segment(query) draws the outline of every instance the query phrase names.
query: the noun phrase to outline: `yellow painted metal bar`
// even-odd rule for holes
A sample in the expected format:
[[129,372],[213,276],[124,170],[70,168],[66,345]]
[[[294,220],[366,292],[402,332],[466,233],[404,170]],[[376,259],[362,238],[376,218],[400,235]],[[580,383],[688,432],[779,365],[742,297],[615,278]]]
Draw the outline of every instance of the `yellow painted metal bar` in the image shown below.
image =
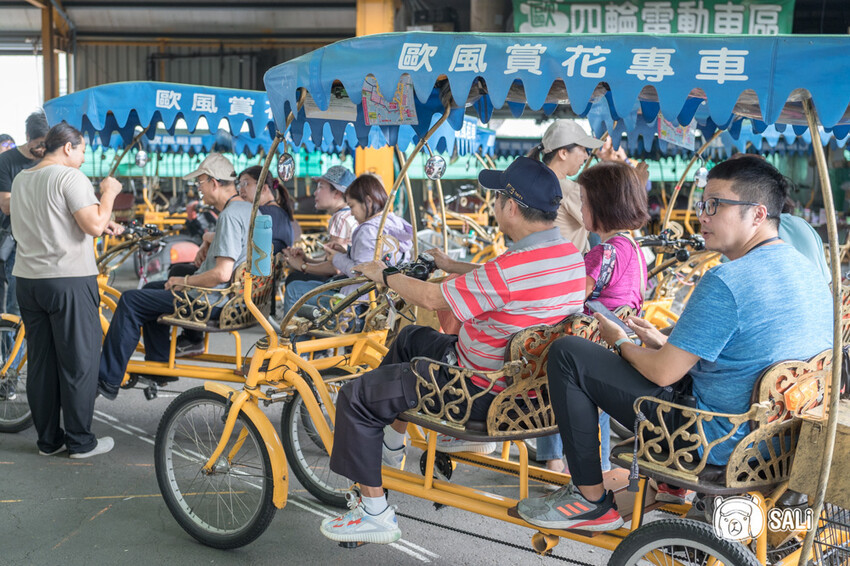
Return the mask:
[[[512,442],[517,446],[519,453],[519,464],[520,476],[519,474],[520,489],[519,498],[522,499],[529,497],[529,470],[528,451],[524,440],[516,440]],[[503,458],[507,460],[507,454],[506,456],[503,451]],[[505,443],[507,444],[509,449],[509,443]]]
[[248,435],[248,431],[246,427],[243,427],[240,431],[236,441],[228,454],[227,459],[228,463],[232,463],[233,460],[238,453],[241,449]]
[[641,477],[638,483],[638,490],[635,495],[634,502],[630,524],[631,524],[631,531],[636,530],[642,523],[646,490],[648,481],[645,477]]
[[[418,226],[411,182],[409,176],[405,175],[403,179],[407,198],[408,205],[410,212],[410,220],[413,231],[413,257],[417,259],[419,254],[418,245]],[[406,161],[406,158],[403,152],[396,146],[396,150],[400,165],[403,167]]]
[[168,369],[175,369],[176,349],[177,338],[178,332],[178,326],[171,326],[169,350]]
[[429,490],[433,487],[436,450],[436,445],[437,433],[433,431],[429,431],[427,437],[426,462],[424,474],[424,489]]
[[210,472],[218,459],[222,454],[227,443],[234,430],[238,415],[243,405],[250,399],[251,395],[244,390],[238,391],[229,396],[232,403],[229,409],[222,434],[218,444],[203,467],[204,472]]
[[[818,128],[818,118],[811,97],[803,98],[803,108],[807,119],[827,217],[827,224],[830,265],[832,280],[834,332],[831,382],[824,399],[826,406],[826,435],[820,469],[818,471],[818,486],[812,505],[813,516],[819,518],[822,510],[833,460],[834,446],[837,432],[840,384],[842,369],[842,351],[843,343],[842,320],[842,291],[837,222],[827,162]],[[811,528],[807,533],[802,548],[801,555],[804,560],[810,558],[816,530]]]
[[[273,484],[273,502],[277,508],[283,508],[286,503],[288,492],[288,479],[286,457],[279,437],[274,427],[259,407],[254,403],[247,403],[243,402],[237,411],[234,403],[228,416],[233,415],[234,423],[240,409],[257,428],[269,453],[272,468]],[[213,392],[227,399],[230,394],[236,396],[241,394],[247,398],[249,394],[243,391],[238,393],[230,387],[220,383],[206,382],[203,387],[208,391]],[[232,427],[230,432],[223,434],[217,448],[220,455],[232,432]],[[216,458],[207,462],[215,462]]]
[[460,509],[545,533],[589,544],[593,546],[613,551],[628,533],[626,529],[618,529],[614,531],[588,536],[575,532],[535,527],[518,518],[509,515],[508,510],[516,505],[516,500],[481,491],[447,482],[432,479],[433,487],[427,489],[428,476],[424,477],[407,472],[385,467],[382,471],[384,487],[392,491],[397,491],[411,496]]

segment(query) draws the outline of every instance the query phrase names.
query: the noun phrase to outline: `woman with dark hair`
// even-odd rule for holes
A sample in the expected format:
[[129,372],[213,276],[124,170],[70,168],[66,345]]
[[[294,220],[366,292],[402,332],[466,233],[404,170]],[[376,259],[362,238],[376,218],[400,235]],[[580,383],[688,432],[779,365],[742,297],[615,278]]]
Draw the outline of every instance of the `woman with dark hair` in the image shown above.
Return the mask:
[[[291,198],[287,190],[274,179],[271,175],[267,175],[260,198],[259,212],[272,217],[272,232],[273,250],[275,254],[291,246],[300,235],[300,228],[295,221]],[[253,202],[255,196],[262,167],[257,165],[248,168],[241,172],[238,178],[238,188],[241,198],[248,202]]]
[[[19,173],[13,181],[11,199],[11,222],[17,243],[17,258],[13,273],[17,280],[17,295],[26,332],[28,359],[27,395],[37,433],[39,454],[49,456],[68,451],[71,458],[84,458],[109,452],[114,445],[110,437],[97,438],[91,431],[102,334],[98,312],[99,300],[93,238],[104,233],[119,234],[124,229],[110,220],[114,201],[123,188],[116,179],[109,177],[100,182],[101,201],[96,198],[91,182],[79,169],[84,161],[85,143],[79,131],[64,122],[50,129],[44,139],[45,156],[38,164]],[[60,411],[64,419],[64,431],[60,425]]]
[[[383,211],[388,201],[387,193],[380,179],[376,175],[365,174],[357,177],[351,184],[345,194],[346,201],[359,225],[353,232],[351,244],[347,251],[339,245],[325,247],[334,266],[341,272],[351,277],[354,266],[374,260],[375,248],[378,237],[378,231]],[[389,257],[388,263],[394,265],[409,258],[412,247],[412,229],[411,224],[392,213],[388,213],[381,237],[382,245],[380,258]]]
[[[649,219],[645,184],[633,167],[622,162],[604,161],[582,172],[577,179],[580,188],[581,214],[584,226],[587,230],[599,234],[602,241],[585,255],[586,278],[586,299],[599,301],[612,311],[625,305],[640,312],[643,302],[647,270],[642,252],[630,235],[630,231],[643,227]],[[538,438],[537,445],[538,460],[547,461],[547,468],[554,471],[564,471],[563,448],[560,435]],[[608,415],[602,412],[600,419],[603,470],[609,470],[608,456],[610,452],[610,424]],[[585,314],[592,314],[586,307]]]

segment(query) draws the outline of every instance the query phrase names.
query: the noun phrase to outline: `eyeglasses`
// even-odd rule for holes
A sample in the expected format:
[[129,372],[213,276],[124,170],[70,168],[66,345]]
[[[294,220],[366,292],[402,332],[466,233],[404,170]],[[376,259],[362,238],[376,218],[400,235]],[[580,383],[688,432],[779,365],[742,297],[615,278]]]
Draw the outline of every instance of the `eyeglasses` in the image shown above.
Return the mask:
[[523,208],[529,208],[529,206],[520,200],[520,196],[517,190],[509,183],[506,184],[506,189],[502,191],[498,191],[502,194],[507,198],[511,199],[518,205]]
[[705,213],[706,216],[711,216],[715,215],[717,211],[718,203],[745,206],[761,206],[761,203],[712,197],[702,201],[697,201],[693,204],[698,217]]
[[[238,185],[239,188],[246,188],[250,186],[251,186],[251,180],[246,179],[239,182]],[[256,184],[256,182],[253,183]]]
[[197,183],[196,183],[199,188],[205,183],[210,182],[212,181],[212,177],[208,176],[206,179],[202,180],[198,180]]

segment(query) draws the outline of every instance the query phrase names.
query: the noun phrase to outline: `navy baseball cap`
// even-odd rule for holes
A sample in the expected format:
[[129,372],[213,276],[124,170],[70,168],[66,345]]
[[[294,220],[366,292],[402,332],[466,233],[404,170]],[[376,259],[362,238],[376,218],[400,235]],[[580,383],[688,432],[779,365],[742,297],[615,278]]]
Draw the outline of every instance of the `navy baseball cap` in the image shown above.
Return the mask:
[[556,212],[562,199],[562,193],[558,179],[554,172],[547,166],[540,161],[525,157],[519,157],[505,170],[483,170],[479,173],[478,180],[485,189],[504,191],[507,195],[523,205],[547,212]]

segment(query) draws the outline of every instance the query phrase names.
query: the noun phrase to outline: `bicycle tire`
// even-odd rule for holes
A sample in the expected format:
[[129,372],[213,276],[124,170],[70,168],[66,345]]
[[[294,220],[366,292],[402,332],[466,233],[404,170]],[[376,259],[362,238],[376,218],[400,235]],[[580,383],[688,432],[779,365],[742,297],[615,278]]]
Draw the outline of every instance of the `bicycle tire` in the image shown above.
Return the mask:
[[[26,388],[27,377],[26,340],[23,341],[18,351],[12,351],[17,334],[23,327],[22,323],[0,319],[0,367],[4,366],[9,357],[13,357],[13,362],[6,374],[0,376],[0,386],[3,394],[0,400],[0,433],[15,433],[23,431],[33,425],[32,415],[28,402]],[[7,398],[9,387],[13,387],[14,395],[12,399]]]
[[[665,519],[645,524],[630,534],[617,546],[609,562],[609,566],[634,566],[638,564],[660,563],[655,559],[663,557],[665,563],[669,560],[681,565],[696,564],[704,564],[709,556],[718,560],[717,566],[757,566],[759,562],[754,554],[741,543],[720,538],[714,532],[713,527],[701,522],[685,519]],[[662,553],[658,556],[646,558],[650,553]]]
[[[330,457],[312,422],[312,418],[304,405],[302,397],[296,392],[291,400],[283,408],[281,420],[281,439],[290,469],[304,488],[319,501],[338,508],[346,509],[345,493],[350,490],[351,482],[345,478],[331,471],[329,465]],[[331,424],[323,410],[327,423]]]
[[[226,411],[226,399],[200,386],[180,394],[167,408],[158,427],[155,444],[155,467],[158,484],[167,507],[182,528],[194,538],[205,545],[220,549],[240,548],[255,540],[267,529],[276,511],[273,502],[274,483],[269,453],[256,426],[244,413],[240,413],[225,454],[230,452],[242,429],[247,431],[247,437],[231,459],[222,458],[216,467],[221,469],[207,476],[201,470],[217,445],[224,426],[223,417]],[[177,458],[190,462],[186,465],[175,466]],[[252,475],[244,470],[257,470]],[[205,509],[211,507],[208,517]]]

